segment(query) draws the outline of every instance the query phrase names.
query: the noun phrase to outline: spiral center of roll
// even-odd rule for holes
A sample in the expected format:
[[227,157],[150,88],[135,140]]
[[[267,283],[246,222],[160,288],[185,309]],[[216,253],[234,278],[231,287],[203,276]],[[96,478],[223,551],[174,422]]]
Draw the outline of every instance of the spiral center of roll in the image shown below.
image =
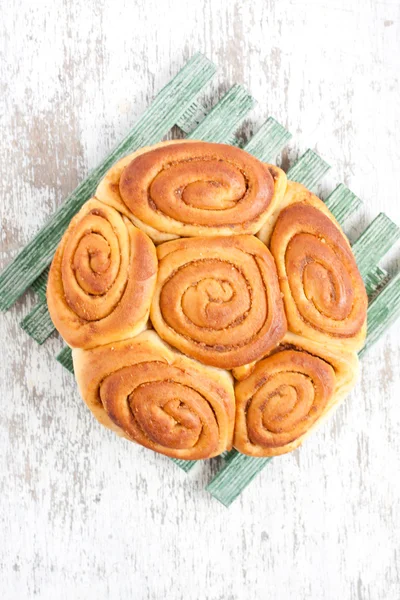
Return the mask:
[[220,328],[223,326],[221,321],[231,322],[233,316],[232,311],[234,308],[231,303],[234,297],[234,292],[231,285],[228,281],[206,278],[190,286],[184,293],[182,299],[182,308],[187,318],[193,323],[199,327],[207,327]]
[[176,200],[181,200],[189,207],[201,210],[224,210],[233,208],[236,204],[245,194],[247,190],[247,186],[244,176],[237,167],[227,162],[213,159],[205,160],[195,159],[170,165],[162,170],[155,178],[150,187],[150,197],[154,204],[164,212],[172,216],[176,210]]
[[[344,321],[351,312],[353,304],[353,294],[351,280],[345,266],[333,249],[327,242],[314,235],[302,233],[294,236],[288,246],[286,254],[286,267],[293,296],[297,301],[298,307],[307,320],[314,321],[321,315],[335,321]],[[310,311],[310,302],[314,308],[315,314]]]
[[262,424],[265,429],[274,433],[279,433],[285,431],[289,431],[300,423],[307,415],[313,403],[314,393],[314,389],[311,381],[306,375],[299,373],[286,373],[287,383],[280,385],[270,393],[268,393],[264,403],[259,406],[262,413]]
[[107,291],[117,275],[119,266],[118,261],[111,264],[111,252],[110,247],[106,239],[99,234],[92,232],[82,238],[79,242],[73,258],[73,267],[75,271],[77,281],[82,289],[88,294],[97,295],[103,294]]
[[239,403],[241,394],[252,380],[251,387],[255,390],[246,398],[245,411],[248,438],[252,444],[268,447],[277,447],[288,444],[302,436],[323,412],[334,391],[336,383],[335,373],[331,365],[317,357],[299,350],[283,350],[260,362],[247,382],[242,382],[237,388]]
[[182,312],[181,322],[172,324],[176,329],[182,331],[186,330],[185,323],[190,323],[200,328],[222,330],[235,325],[244,319],[251,306],[251,299],[247,283],[243,275],[235,266],[228,262],[210,259],[206,260],[194,261],[178,269],[164,286],[161,295],[161,305],[165,320],[172,323],[173,316],[170,309],[171,305],[180,304]]
[[133,414],[141,428],[152,441],[167,447],[179,449],[186,449],[194,447],[200,438],[203,429],[200,406],[205,403],[201,395],[193,389],[176,383],[155,381],[138,386],[129,396],[129,403]]
[[68,307],[85,322],[90,321],[98,321],[107,317],[119,304],[126,288],[131,261],[131,242],[127,227],[119,213],[113,209],[103,206],[94,199],[91,204],[98,207],[94,208],[80,219],[67,239],[62,259],[61,272],[63,290]]

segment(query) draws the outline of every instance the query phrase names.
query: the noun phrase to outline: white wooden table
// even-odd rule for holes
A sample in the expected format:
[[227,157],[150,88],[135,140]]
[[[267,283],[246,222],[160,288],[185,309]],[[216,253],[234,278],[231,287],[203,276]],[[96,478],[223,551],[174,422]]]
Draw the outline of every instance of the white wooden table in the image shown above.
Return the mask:
[[[400,323],[365,358],[362,378],[357,388],[333,418],[298,451],[273,461],[228,511],[203,489],[217,467],[205,466],[187,476],[166,459],[118,439],[98,425],[81,402],[72,377],[53,359],[62,342],[55,335],[41,349],[19,329],[18,322],[34,303],[29,293],[8,313],[1,316],[0,509],[0,597],[5,600],[155,599],[272,600],[398,600],[400,596],[400,403]],[[271,114],[295,135],[282,162],[287,165],[308,147],[314,148],[334,167],[319,191],[329,191],[341,180],[364,200],[365,206],[348,232],[352,240],[381,209],[399,224],[400,104],[400,6],[399,0],[260,0],[251,2],[215,0],[98,0],[92,3],[85,0],[22,0],[3,3],[1,20],[3,57],[0,62],[1,98],[1,266],[6,265],[73,188],[127,130],[157,92],[197,49],[219,64],[219,72],[205,100],[212,105],[233,82],[243,83],[259,102],[247,127],[247,134]],[[399,267],[399,249],[385,262],[391,271]]]

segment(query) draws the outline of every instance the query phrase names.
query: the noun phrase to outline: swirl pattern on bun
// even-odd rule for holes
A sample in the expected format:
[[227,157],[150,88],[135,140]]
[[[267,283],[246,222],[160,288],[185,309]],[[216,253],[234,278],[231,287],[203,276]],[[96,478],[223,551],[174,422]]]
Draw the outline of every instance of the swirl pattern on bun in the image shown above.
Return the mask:
[[154,331],[145,331],[135,338],[87,350],[73,350],[73,356],[75,373],[82,397],[100,423],[132,441],[171,457],[190,460],[209,458],[231,448],[234,422],[234,408],[235,404],[232,378],[227,372],[205,366],[174,351],[161,341]]
[[322,210],[314,204],[302,201],[289,204],[279,214],[271,236],[270,248],[276,262],[281,289],[283,293],[289,330],[293,332],[323,343],[328,342],[335,346],[340,346],[346,349],[359,350],[364,343],[366,332],[366,323],[367,297],[364,285],[348,242],[334,220],[326,214],[327,209]]
[[72,347],[87,348],[134,336],[146,327],[157,274],[157,260],[155,247],[147,235],[138,229],[126,218],[113,208],[93,199],[86,203],[71,222],[56,252],[50,271],[47,289],[47,299],[49,311],[54,324],[65,340]]
[[274,456],[294,450],[336,408],[355,384],[358,371],[357,353],[366,336],[367,296],[349,242],[325,204],[302,185],[288,180],[281,168],[262,163],[238,147],[180,139],[143,148],[117,162],[100,181],[96,193],[73,218],[57,250],[50,271],[47,293],[48,307],[56,328],[73,349],[74,368],[83,399],[99,421],[120,435],[143,446],[175,458],[193,460],[214,457],[234,445],[240,452],[253,456]]
[[280,341],[286,331],[286,322],[274,262],[267,248],[255,236],[242,236],[182,239],[166,243],[158,247],[159,271],[156,288],[151,309],[152,324],[162,338],[186,354],[206,364],[229,369],[262,358]]

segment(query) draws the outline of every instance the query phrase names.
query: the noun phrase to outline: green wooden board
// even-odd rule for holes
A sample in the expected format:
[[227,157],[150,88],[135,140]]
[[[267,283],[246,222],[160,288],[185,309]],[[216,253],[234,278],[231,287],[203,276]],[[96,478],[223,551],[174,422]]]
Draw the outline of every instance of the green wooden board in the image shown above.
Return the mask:
[[379,340],[386,331],[400,316],[400,272],[395,275],[377,296],[373,299],[368,308],[367,317],[367,323],[368,333],[365,345],[359,354],[360,358]]
[[208,112],[202,103],[196,100],[183,112],[181,116],[177,119],[176,124],[186,135],[189,135],[203,120],[206,116]]
[[242,454],[234,450],[217,475],[212,480],[206,488],[211,494],[215,498],[225,506],[229,507],[232,503],[266,466],[273,459],[269,458],[253,458]]
[[281,152],[291,138],[291,134],[281,125],[274,118],[270,117],[253,136],[244,147],[245,150],[264,162],[270,162],[274,160],[279,152]]
[[255,103],[254,99],[250,96],[242,86],[234,85],[204,118],[187,137],[188,139],[199,140],[221,143],[227,143],[232,135],[239,126],[249,111],[254,107]]
[[364,278],[365,287],[369,298],[370,303],[384,287],[388,284],[390,280],[390,276],[385,270],[378,266],[370,270]]

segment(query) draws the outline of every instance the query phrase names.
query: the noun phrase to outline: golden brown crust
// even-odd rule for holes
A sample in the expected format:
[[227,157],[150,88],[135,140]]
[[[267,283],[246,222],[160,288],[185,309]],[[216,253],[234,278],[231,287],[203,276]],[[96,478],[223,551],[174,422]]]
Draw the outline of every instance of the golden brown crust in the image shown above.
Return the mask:
[[279,345],[266,359],[258,363],[250,376],[235,387],[236,404],[236,415],[234,445],[240,452],[254,456],[274,456],[289,452],[301,445],[304,440],[341,402],[354,385],[358,375],[358,359],[356,353],[346,352],[335,352],[323,345],[288,332]]
[[332,345],[350,350],[357,350],[363,346],[366,332],[366,321],[367,299],[365,288],[349,244],[346,238],[327,209],[321,210],[320,201],[314,197],[313,202],[290,202],[280,213],[276,221],[270,241],[270,248],[276,262],[281,289],[283,293],[289,330],[319,342],[329,341]]
[[174,351],[161,341],[154,331],[146,331],[134,338],[88,350],[73,350],[73,357],[75,373],[82,397],[99,422],[124,437],[168,456],[188,460],[209,458],[231,448],[234,423],[234,395],[232,379],[227,372],[205,366]]
[[240,236],[182,239],[158,245],[159,269],[157,283],[151,310],[151,319],[154,327],[162,338],[185,353],[206,364],[229,369],[260,358],[270,351],[286,332],[286,322],[274,262],[267,248],[255,236]]
[[[161,231],[144,222],[131,211],[122,199],[119,187],[121,176],[125,168],[138,157],[159,148],[172,145],[181,144],[193,144],[193,140],[171,140],[142,148],[115,163],[98,185],[95,196],[103,202],[115,208],[130,219],[134,224],[142,230],[157,244],[172,240],[182,236],[189,235],[181,224],[179,234]],[[273,181],[273,193],[268,210],[268,215],[274,214],[282,201],[286,189],[287,179],[285,172],[277,166],[265,163],[264,166],[268,169]],[[213,233],[222,234],[227,233],[230,235],[236,233],[230,228],[227,232],[220,229]],[[197,235],[209,235],[209,228],[201,230],[199,227]],[[243,221],[248,217],[245,215]]]
[[93,198],[86,203],[71,222],[55,254],[50,271],[47,289],[47,300],[50,314],[56,328],[71,347],[87,348],[134,336],[145,328],[156,280],[157,262],[155,247],[149,238],[116,210]]
[[282,171],[271,165],[264,165],[245,151],[222,144],[194,141],[161,146],[136,156],[124,169],[120,175],[119,189],[120,197],[136,219],[163,235],[188,236],[205,236],[256,233],[274,208],[283,192],[283,183],[287,179]]
[[124,157],[115,163],[100,182],[95,193],[96,198],[113,207],[130,219],[132,223],[146,233],[156,244],[175,239],[180,236],[160,231],[144,223],[132,213],[122,199],[119,190],[119,185],[122,172],[134,159],[157,148],[175,144],[192,143],[190,140],[168,140],[170,141],[161,142],[152,146],[148,146],[141,148],[133,153]]

